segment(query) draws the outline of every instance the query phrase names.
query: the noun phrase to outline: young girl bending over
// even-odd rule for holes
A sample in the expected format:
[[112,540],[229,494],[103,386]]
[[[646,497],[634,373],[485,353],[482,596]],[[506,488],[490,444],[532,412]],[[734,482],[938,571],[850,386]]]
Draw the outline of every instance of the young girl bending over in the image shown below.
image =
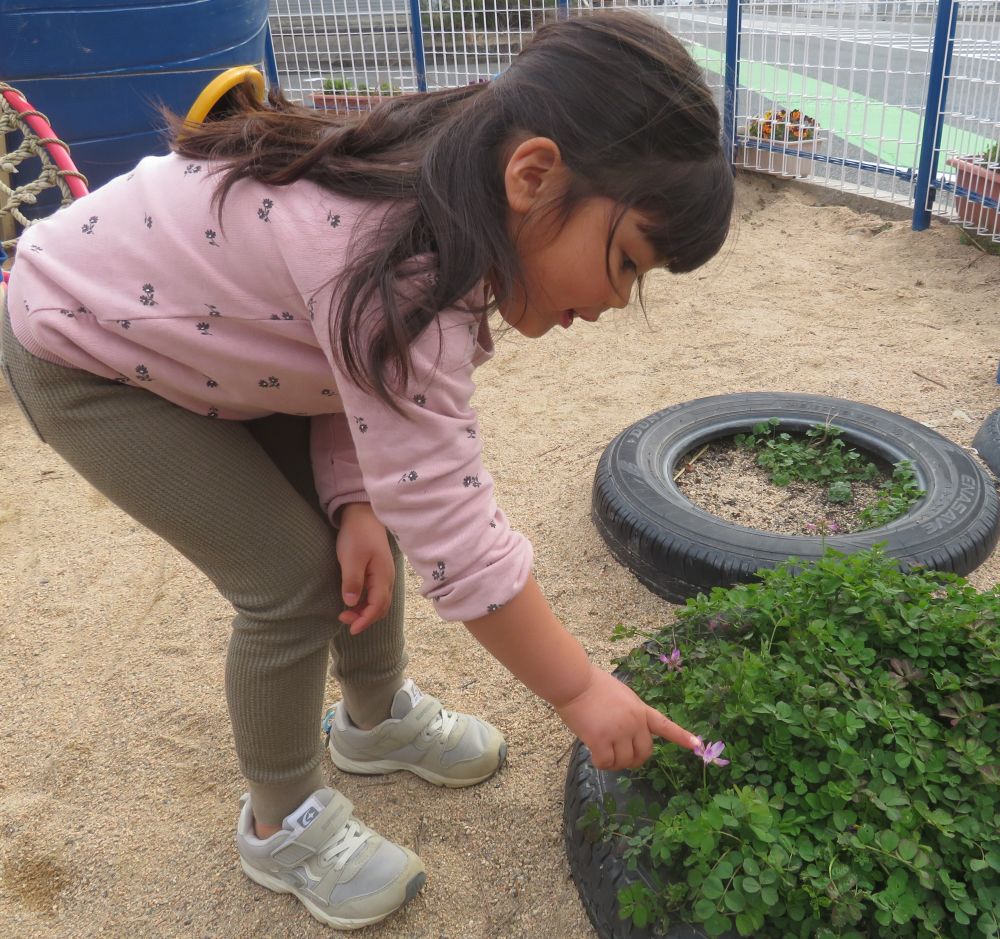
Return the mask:
[[328,720],[332,763],[356,774],[410,770],[437,786],[466,787],[490,777],[504,761],[506,744],[489,723],[448,710],[405,677],[401,548],[443,620],[458,621],[527,687],[550,703],[603,769],[635,768],[650,756],[653,734],[690,749],[694,739],[589,660],[580,644],[557,620],[532,577],[532,549],[496,505],[471,401],[473,370],[493,354],[489,312],[531,339],[626,306],[642,276],[655,268],[689,272],[716,254],[727,235],[734,182],[720,139],[720,117],[698,68],[678,41],[645,16],[619,11],[543,25],[505,73],[491,83],[387,100],[367,116],[343,117],[292,105],[275,93],[267,106],[245,94],[238,112],[199,127],[178,127],[170,156],[154,157],[24,233],[13,268],[3,325],[5,373],[34,430],[102,493],[189,558],[236,609],[226,665],[226,691],[239,763],[249,785],[236,830],[241,865],[253,881],[299,898],[316,918],[341,929],[377,922],[411,899],[426,879],[419,857],[366,828],[343,795],[324,786],[319,729],[329,656],[344,697]]

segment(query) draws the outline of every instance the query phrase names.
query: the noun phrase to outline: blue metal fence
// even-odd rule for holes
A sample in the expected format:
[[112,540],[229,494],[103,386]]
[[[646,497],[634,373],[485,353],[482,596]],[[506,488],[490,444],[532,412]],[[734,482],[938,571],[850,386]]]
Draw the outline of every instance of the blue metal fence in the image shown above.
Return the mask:
[[309,103],[323,87],[425,89],[486,79],[505,68],[542,16],[584,15],[594,5],[638,6],[675,33],[702,66],[723,110],[725,134],[736,165],[787,177],[806,177],[818,184],[911,206],[914,229],[926,228],[933,213],[999,242],[1000,154],[990,150],[1000,139],[1000,0],[558,0],[270,0],[276,69],[285,92]]

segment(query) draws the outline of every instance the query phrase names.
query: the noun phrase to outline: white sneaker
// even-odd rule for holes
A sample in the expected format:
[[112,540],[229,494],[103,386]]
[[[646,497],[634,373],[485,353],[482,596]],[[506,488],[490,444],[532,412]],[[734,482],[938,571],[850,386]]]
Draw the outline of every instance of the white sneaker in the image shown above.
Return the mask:
[[383,920],[418,894],[427,877],[422,863],[414,853],[379,836],[353,816],[353,805],[344,795],[326,787],[312,794],[297,810],[285,818],[282,830],[266,839],[256,838],[249,796],[243,795],[237,831],[237,845],[243,870],[255,882],[275,892],[294,894],[317,920],[336,929],[355,929]]
[[477,784],[491,777],[505,761],[507,746],[500,732],[487,722],[471,716],[445,710],[437,698],[422,694],[412,680],[407,679],[394,696],[390,718],[368,731],[361,730],[352,723],[342,702],[334,705],[327,713],[322,726],[328,735],[331,758],[336,767],[346,772],[362,774],[382,774],[406,769],[437,786],[462,787]]

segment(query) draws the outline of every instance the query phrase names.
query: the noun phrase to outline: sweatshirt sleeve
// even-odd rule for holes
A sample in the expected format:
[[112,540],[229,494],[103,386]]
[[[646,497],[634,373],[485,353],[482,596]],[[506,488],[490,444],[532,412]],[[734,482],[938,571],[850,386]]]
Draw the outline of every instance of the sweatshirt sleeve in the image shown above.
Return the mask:
[[336,524],[336,512],[346,504],[357,502],[369,502],[355,446],[345,413],[315,415],[311,420],[311,455],[315,484],[322,505],[332,523]]
[[499,609],[523,589],[532,568],[532,551],[527,539],[513,531],[494,500],[494,482],[482,462],[481,436],[477,416],[471,405],[473,358],[476,329],[474,318],[466,312],[446,311],[411,346],[413,373],[397,413],[377,397],[358,388],[335,363],[334,370],[363,483],[376,515],[394,535],[423,584],[421,592],[435,603],[438,612],[445,620],[469,620]]
[[[280,250],[297,289],[311,314],[317,339],[331,366],[344,414],[313,419],[312,439],[314,472],[325,510],[331,514],[346,502],[369,500],[377,517],[393,534],[422,582],[421,593],[433,602],[439,615],[449,622],[476,619],[498,609],[522,591],[531,573],[533,554],[529,540],[513,530],[495,502],[493,480],[483,464],[479,422],[472,403],[479,317],[463,307],[442,311],[410,347],[412,367],[406,390],[397,400],[399,412],[351,380],[331,346],[331,314],[338,279],[318,270],[320,259],[328,266],[334,252],[323,247],[331,232],[300,217],[286,227]],[[381,311],[371,310],[366,317],[360,341],[380,323]],[[346,222],[349,214],[342,201],[336,208],[317,207],[321,219],[334,212]]]

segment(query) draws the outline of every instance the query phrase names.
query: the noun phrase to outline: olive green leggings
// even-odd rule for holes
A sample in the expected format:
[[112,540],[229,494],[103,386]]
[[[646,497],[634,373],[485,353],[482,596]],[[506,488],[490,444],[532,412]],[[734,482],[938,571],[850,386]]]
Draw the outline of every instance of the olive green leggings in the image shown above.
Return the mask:
[[353,638],[337,618],[343,607],[335,547],[336,533],[320,509],[311,474],[308,418],[281,415],[245,422],[215,420],[189,412],[147,391],[44,361],[28,353],[13,336],[5,307],[1,308],[3,370],[11,391],[38,436],[104,495],[183,554],[207,576],[236,611],[226,661],[225,686],[237,754],[259,822],[277,824],[311,792],[323,785],[321,721],[331,644],[334,668],[350,714],[358,723],[384,719],[406,663],[403,635],[403,569],[395,544],[396,576],[392,605],[386,617]]

